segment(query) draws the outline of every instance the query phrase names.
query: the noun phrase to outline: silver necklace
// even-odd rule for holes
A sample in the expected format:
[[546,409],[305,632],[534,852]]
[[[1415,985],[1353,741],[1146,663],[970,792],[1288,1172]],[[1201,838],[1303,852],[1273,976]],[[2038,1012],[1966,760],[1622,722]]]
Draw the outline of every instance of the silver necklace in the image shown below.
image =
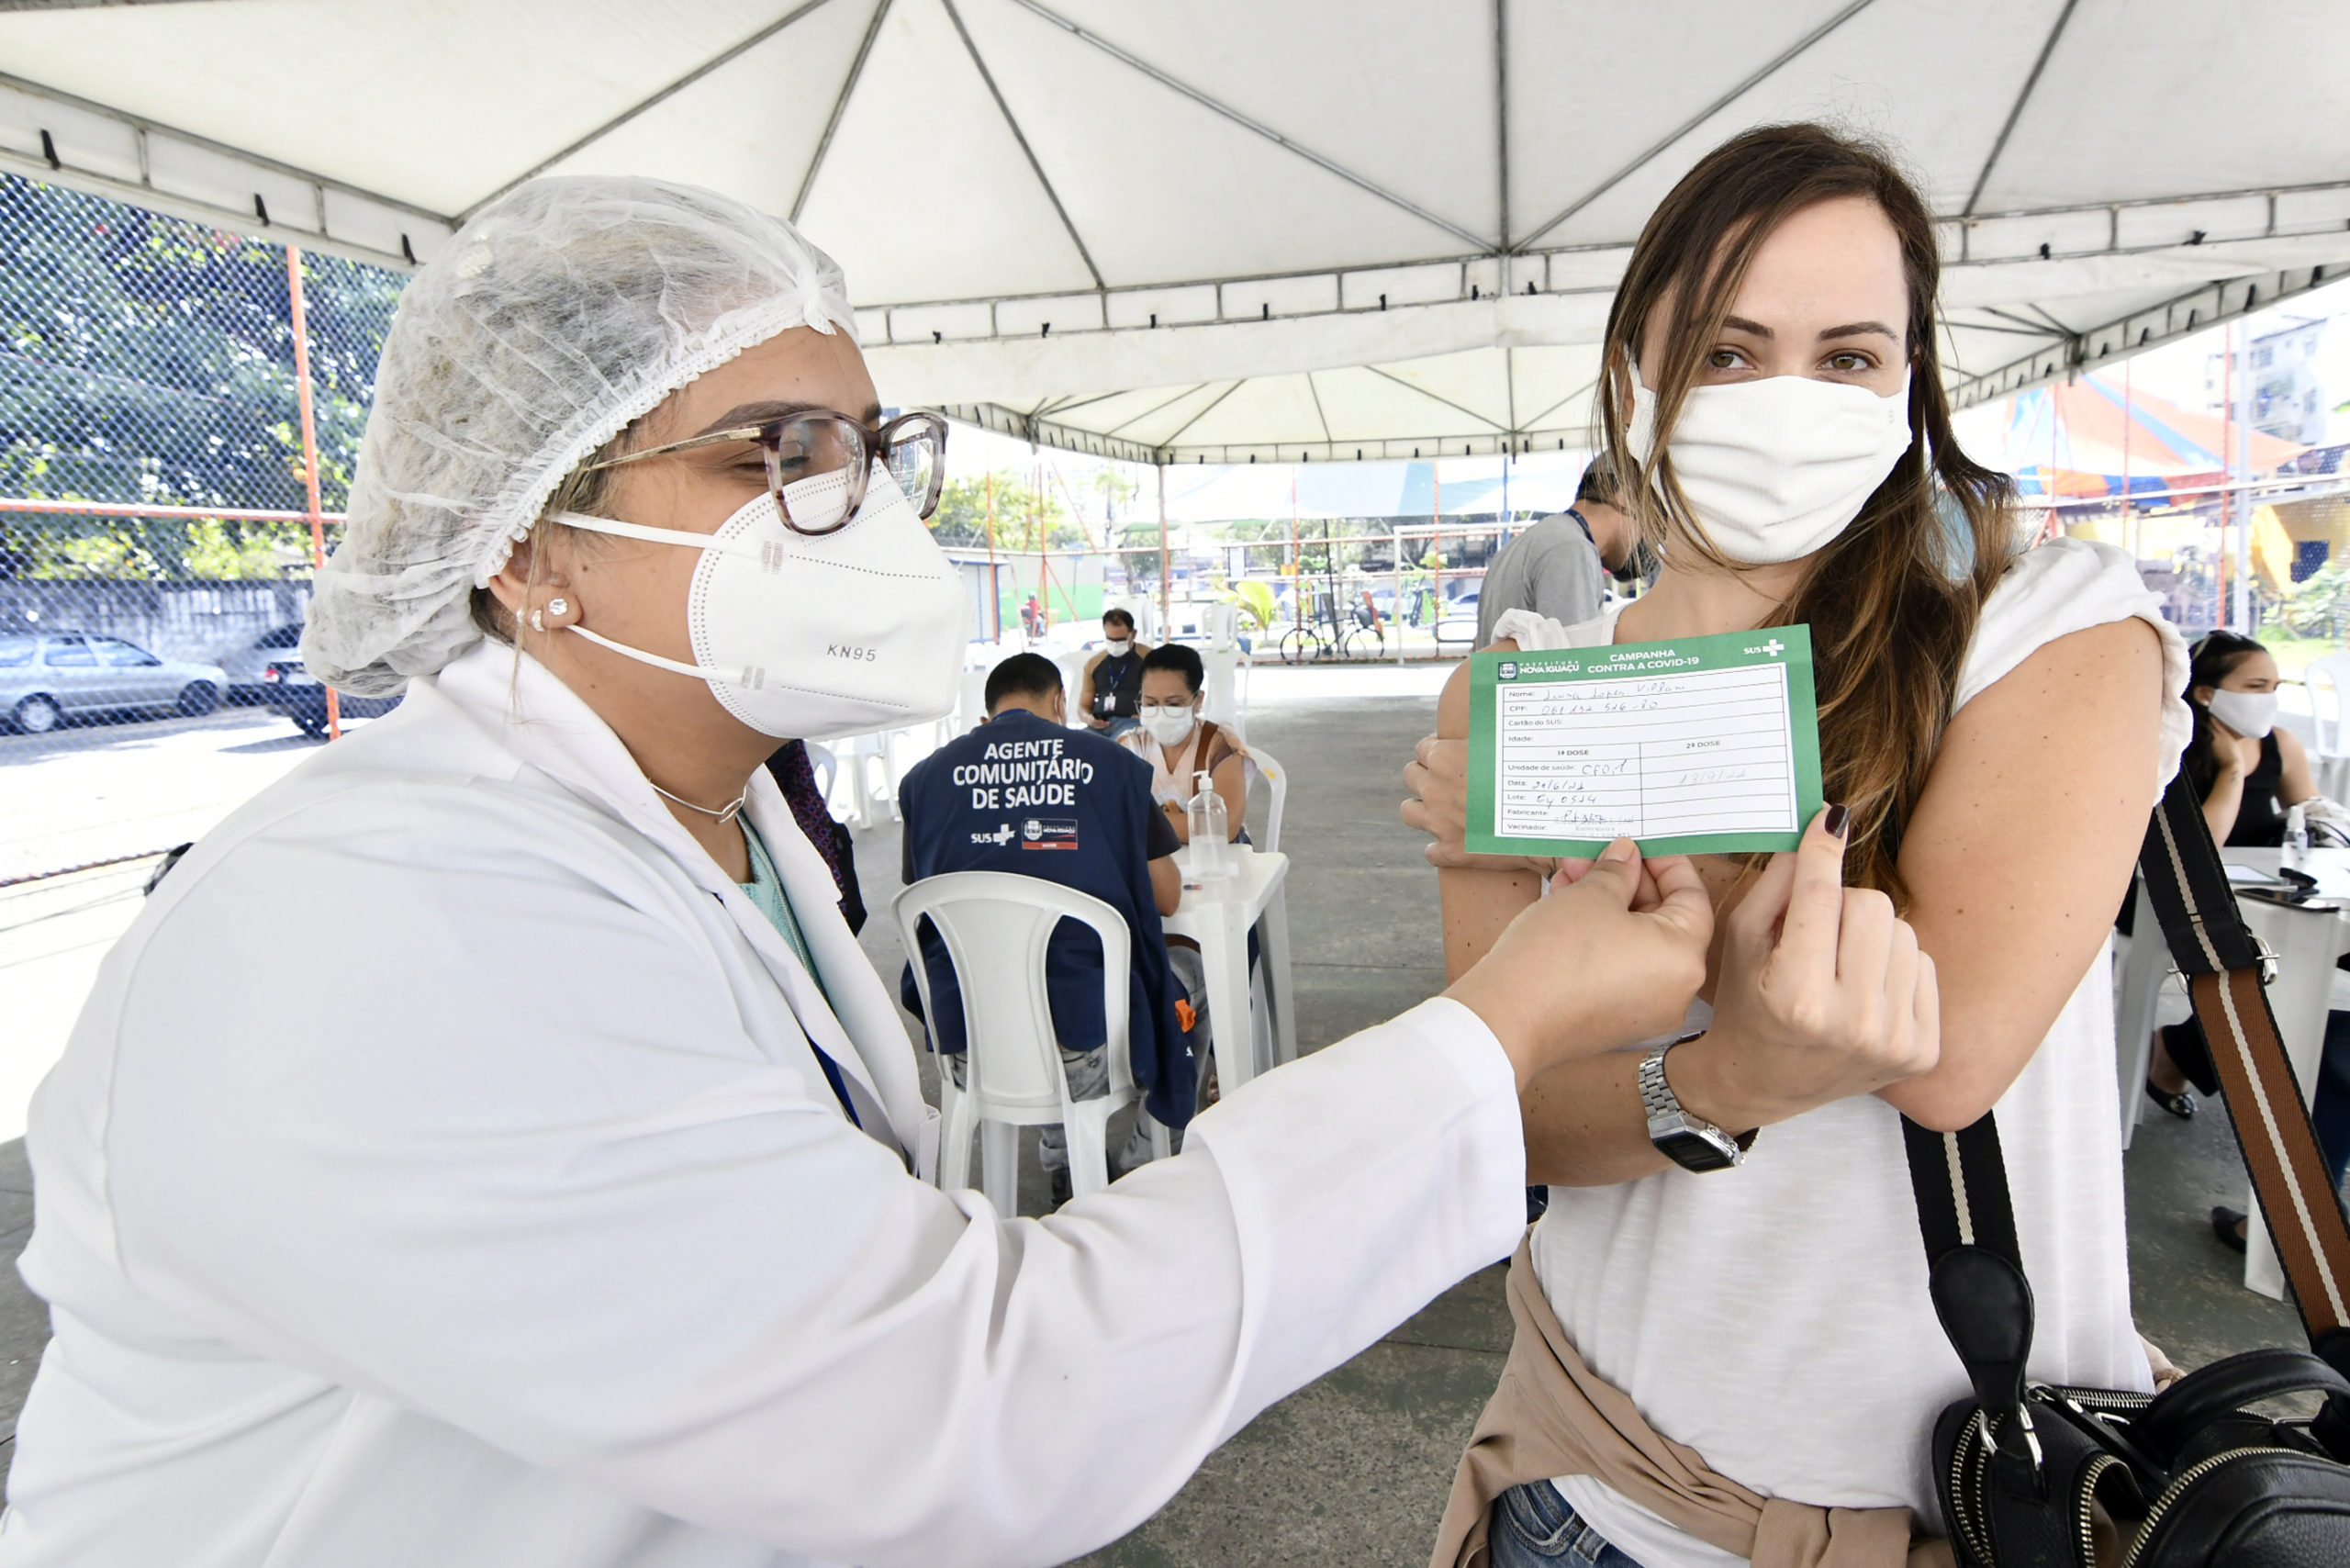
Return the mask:
[[713,817],[722,825],[733,822],[744,808],[747,796],[747,790],[733,802],[722,809],[707,808],[676,795],[648,778],[647,782],[659,794],[667,800],[695,812]]

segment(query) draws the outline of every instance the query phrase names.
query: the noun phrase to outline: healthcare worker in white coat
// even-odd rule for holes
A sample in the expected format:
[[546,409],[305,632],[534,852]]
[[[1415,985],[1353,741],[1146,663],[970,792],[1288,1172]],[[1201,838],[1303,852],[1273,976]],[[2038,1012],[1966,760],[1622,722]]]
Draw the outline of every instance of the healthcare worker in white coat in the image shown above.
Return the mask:
[[[310,667],[348,691],[408,690],[400,710],[321,753],[230,816],[167,876],[115,951],[30,1119],[38,1226],[21,1266],[56,1329],[22,1417],[0,1555],[9,1568],[670,1568],[1053,1563],[1111,1540],[1151,1514],[1235,1429],[1514,1245],[1523,1222],[1520,1089],[1548,1066],[1669,1027],[1701,976],[1707,906],[1685,862],[1613,860],[1538,904],[1449,995],[1266,1077],[1199,1119],[1185,1150],[1046,1219],[1000,1220],[978,1193],[926,1184],[934,1137],[901,1015],[839,917],[828,875],[760,765],[778,739],[890,728],[945,711],[965,648],[963,587],[924,530],[945,428],[924,415],[881,424],[838,270],[786,224],[713,194],[640,179],[536,181],[475,218],[410,284],[387,340],[341,546],[319,583],[303,647]],[[1674,1080],[1730,1124],[1869,1089],[1933,1061],[1930,968],[1879,899],[1839,892],[1837,844],[1820,830],[1768,878],[1786,934],[1747,933],[1750,1032]]]

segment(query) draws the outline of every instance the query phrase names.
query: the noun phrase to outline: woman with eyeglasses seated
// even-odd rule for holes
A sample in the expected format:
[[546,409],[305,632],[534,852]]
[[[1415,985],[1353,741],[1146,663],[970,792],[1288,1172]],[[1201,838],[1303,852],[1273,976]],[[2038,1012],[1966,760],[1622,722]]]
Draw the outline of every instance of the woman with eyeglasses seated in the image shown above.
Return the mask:
[[[2229,846],[2275,847],[2282,845],[2288,807],[2318,799],[2318,790],[2306,750],[2295,734],[2276,725],[2280,672],[2264,644],[2241,634],[2219,629],[2208,633],[2191,647],[2188,696],[2194,728],[2180,766],[2202,799],[2204,814],[2215,843]],[[2173,1115],[2189,1119],[2197,1106],[2172,1047],[2199,1058],[2202,1049],[2192,1020],[2160,1030],[2144,1088],[2149,1098]],[[2235,1245],[2241,1246],[2241,1227],[2234,1231]]]
[[[2275,659],[2261,643],[2239,633],[2215,629],[2193,644],[2188,694],[2195,727],[2180,765],[2199,793],[2214,841],[2225,846],[2277,847],[2283,841],[2289,809],[2321,798],[2307,750],[2296,734],[2276,724],[2281,675]],[[2350,1014],[2331,1012],[2312,1114],[2331,1173],[2338,1186],[2350,1160]],[[2182,1058],[2209,1084],[2208,1046],[2195,1019],[2159,1029],[2145,1083],[2146,1095],[2173,1116],[2193,1117],[2197,1104]],[[2213,1233],[2232,1250],[2244,1250],[2246,1216],[2243,1210],[2219,1204],[2210,1213]]]
[[1151,650],[1143,661],[1138,714],[1141,730],[1122,734],[1119,742],[1151,763],[1153,796],[1184,844],[1190,842],[1189,803],[1197,792],[1196,774],[1206,771],[1225,805],[1231,838],[1244,841],[1248,790],[1246,748],[1235,735],[1202,715],[1205,666],[1196,649],[1170,643]]

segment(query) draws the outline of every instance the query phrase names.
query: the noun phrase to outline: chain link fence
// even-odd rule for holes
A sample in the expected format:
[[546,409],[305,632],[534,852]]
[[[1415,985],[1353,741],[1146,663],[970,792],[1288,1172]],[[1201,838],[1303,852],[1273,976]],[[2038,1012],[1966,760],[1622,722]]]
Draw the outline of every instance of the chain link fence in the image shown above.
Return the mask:
[[[401,274],[203,226],[15,175],[0,174],[0,886],[162,850],[191,837],[293,762],[327,723],[325,693],[300,674],[297,646],[319,547],[332,548]],[[298,287],[307,319],[307,363],[319,497],[312,512],[294,321]]]

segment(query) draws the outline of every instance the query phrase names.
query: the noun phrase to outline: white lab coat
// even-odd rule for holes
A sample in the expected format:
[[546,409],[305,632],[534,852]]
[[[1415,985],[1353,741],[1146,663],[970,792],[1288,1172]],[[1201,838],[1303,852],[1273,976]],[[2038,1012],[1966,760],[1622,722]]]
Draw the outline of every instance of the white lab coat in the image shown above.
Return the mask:
[[[825,868],[763,772],[749,802],[802,920],[831,1009],[756,910],[669,816],[610,730],[538,665],[487,645],[413,688],[401,711],[321,753],[216,829],[166,879],[107,960],[66,1054],[36,1097],[29,1137],[39,1216],[22,1270],[56,1324],[22,1420],[0,1551],[3,1568],[780,1568],[787,1564],[1053,1563],[1111,1540],[1158,1508],[1208,1453],[1269,1403],[1355,1353],[1453,1281],[1507,1252],[1522,1226],[1523,1146],[1508,1061],[1473,1014],[1440,1000],[1269,1076],[1200,1119],[1187,1150],[1046,1220],[1000,1221],[974,1192],[941,1193],[906,1171],[931,1142],[908,1038],[885,990],[838,917]],[[801,1031],[823,1040],[891,1124],[861,1134],[843,1116]]]

